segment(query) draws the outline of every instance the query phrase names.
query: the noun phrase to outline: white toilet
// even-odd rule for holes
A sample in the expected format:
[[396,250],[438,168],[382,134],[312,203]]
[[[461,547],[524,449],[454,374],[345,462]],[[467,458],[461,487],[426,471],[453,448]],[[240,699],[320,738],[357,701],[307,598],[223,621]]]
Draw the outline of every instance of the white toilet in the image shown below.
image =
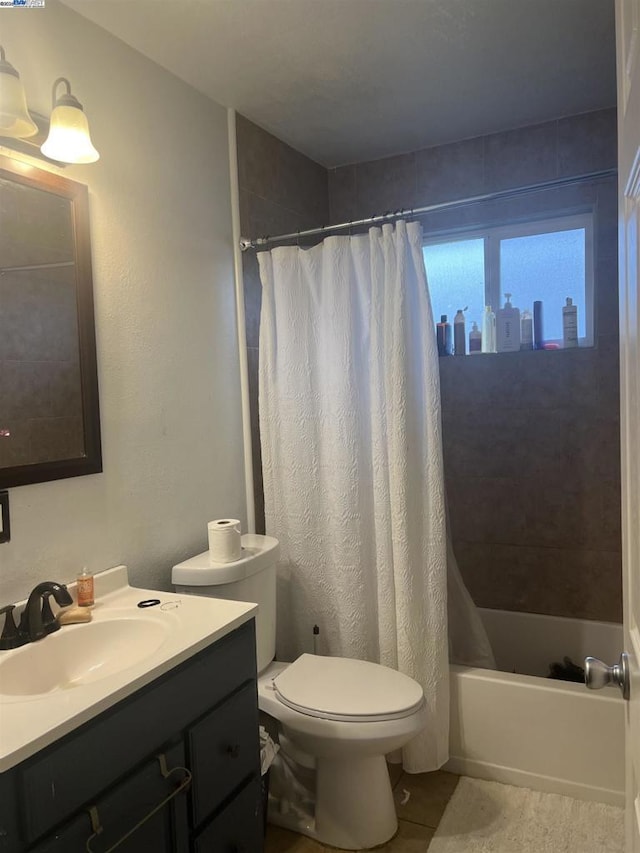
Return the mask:
[[385,755],[403,746],[426,725],[424,694],[418,682],[388,667],[360,660],[304,654],[292,663],[275,662],[276,565],[280,543],[271,537],[245,533],[242,538],[242,558],[232,563],[211,563],[208,551],[175,566],[171,578],[178,592],[259,603],[256,627],[259,708],[278,722],[281,749],[295,761],[315,770],[315,807],[311,819],[302,821],[296,813],[275,815],[277,822],[317,839],[321,843],[352,850],[368,849],[387,842],[397,831],[397,820]]

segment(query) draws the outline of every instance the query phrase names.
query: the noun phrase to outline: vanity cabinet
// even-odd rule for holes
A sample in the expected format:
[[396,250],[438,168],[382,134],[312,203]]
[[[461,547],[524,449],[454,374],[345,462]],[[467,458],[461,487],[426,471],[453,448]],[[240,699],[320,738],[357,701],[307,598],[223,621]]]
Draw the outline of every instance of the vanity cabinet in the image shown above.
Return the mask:
[[16,767],[0,775],[0,853],[104,853],[115,848],[121,853],[223,853],[235,851],[261,853],[262,831],[254,622],[250,621]]

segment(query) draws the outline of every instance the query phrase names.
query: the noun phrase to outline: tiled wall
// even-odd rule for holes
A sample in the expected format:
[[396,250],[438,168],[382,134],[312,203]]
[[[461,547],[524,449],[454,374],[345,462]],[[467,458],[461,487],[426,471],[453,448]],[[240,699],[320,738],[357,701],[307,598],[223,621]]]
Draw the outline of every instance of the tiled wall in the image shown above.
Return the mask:
[[[426,233],[535,218],[562,211],[595,210],[595,348],[570,351],[530,352],[440,359],[445,467],[455,551],[470,592],[480,606],[616,621],[621,620],[621,580],[617,282],[617,203],[615,178],[536,193],[505,201],[472,205],[422,218]],[[419,151],[383,160],[338,168],[329,172],[331,222],[341,222],[401,208],[407,208],[616,167],[616,113],[611,109]]]
[[[425,233],[522,220],[568,210],[595,210],[596,265],[595,348],[572,351],[521,353],[441,360],[445,465],[455,548],[465,579],[476,602],[482,606],[617,621],[621,619],[620,499],[617,304],[617,214],[616,181],[612,178],[560,189],[537,192],[501,202],[478,204],[423,217]],[[370,162],[328,171],[329,218],[327,211],[327,172],[239,115],[238,146],[243,236],[281,233],[330,222],[341,222],[401,208],[409,208],[616,166],[616,110],[606,110]],[[257,361],[260,285],[254,252],[243,255],[258,527],[262,530],[263,514],[257,414]]]
[[[241,230],[243,236],[250,237],[288,233],[318,226],[329,221],[327,170],[271,135],[239,114],[237,120],[237,140]],[[258,340],[261,297],[261,291],[256,252],[248,251],[243,254],[243,268],[250,397],[257,532],[264,532],[264,507],[258,419]]]

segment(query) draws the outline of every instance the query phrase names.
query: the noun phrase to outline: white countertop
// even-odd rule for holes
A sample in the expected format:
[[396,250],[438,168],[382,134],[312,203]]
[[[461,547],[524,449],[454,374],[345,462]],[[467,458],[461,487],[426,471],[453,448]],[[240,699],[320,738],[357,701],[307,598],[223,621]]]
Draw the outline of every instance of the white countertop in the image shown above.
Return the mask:
[[[103,677],[29,696],[12,695],[0,679],[0,772],[4,772],[70,732],[213,643],[253,617],[258,610],[255,604],[129,587],[126,567],[121,566],[96,575],[96,603],[92,610],[92,623],[64,626],[56,633],[37,642],[43,651],[63,633],[78,632],[96,623],[117,619],[148,619],[158,622],[164,638],[159,647],[141,660]],[[9,657],[19,655],[28,645],[12,651],[0,651],[0,676],[2,662]],[[160,599],[160,605],[143,609],[138,608],[138,603],[146,599]]]

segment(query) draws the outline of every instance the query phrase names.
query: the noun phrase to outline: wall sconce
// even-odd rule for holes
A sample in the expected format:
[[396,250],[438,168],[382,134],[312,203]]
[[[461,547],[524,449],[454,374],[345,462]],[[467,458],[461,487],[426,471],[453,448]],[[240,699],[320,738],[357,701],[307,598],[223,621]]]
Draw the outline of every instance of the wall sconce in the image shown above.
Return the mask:
[[[90,136],[88,123],[81,104],[72,93],[69,81],[61,76],[54,82],[52,92],[52,111],[48,128],[48,135],[41,147],[37,147],[47,131],[47,120],[37,114],[29,115],[25,94],[17,71],[5,58],[5,50],[0,45],[0,143],[35,156],[42,156],[57,163],[85,164],[97,161],[100,155],[93,145]],[[58,96],[57,90],[62,83],[67,90]],[[28,138],[37,134],[38,138],[32,141]],[[16,142],[3,142],[3,137]]]
[[[88,123],[81,104],[72,94],[70,83],[66,78],[60,77],[54,83],[52,89],[52,110],[48,137],[41,147],[42,153],[51,159],[68,163],[85,164],[97,161],[100,155],[93,145],[90,136]],[[56,93],[60,84],[64,84],[67,91],[57,97]]]
[[5,58],[4,48],[0,44],[0,135],[12,138],[23,138],[32,136],[37,133],[38,127],[32,120],[28,112],[25,93],[18,72]]

